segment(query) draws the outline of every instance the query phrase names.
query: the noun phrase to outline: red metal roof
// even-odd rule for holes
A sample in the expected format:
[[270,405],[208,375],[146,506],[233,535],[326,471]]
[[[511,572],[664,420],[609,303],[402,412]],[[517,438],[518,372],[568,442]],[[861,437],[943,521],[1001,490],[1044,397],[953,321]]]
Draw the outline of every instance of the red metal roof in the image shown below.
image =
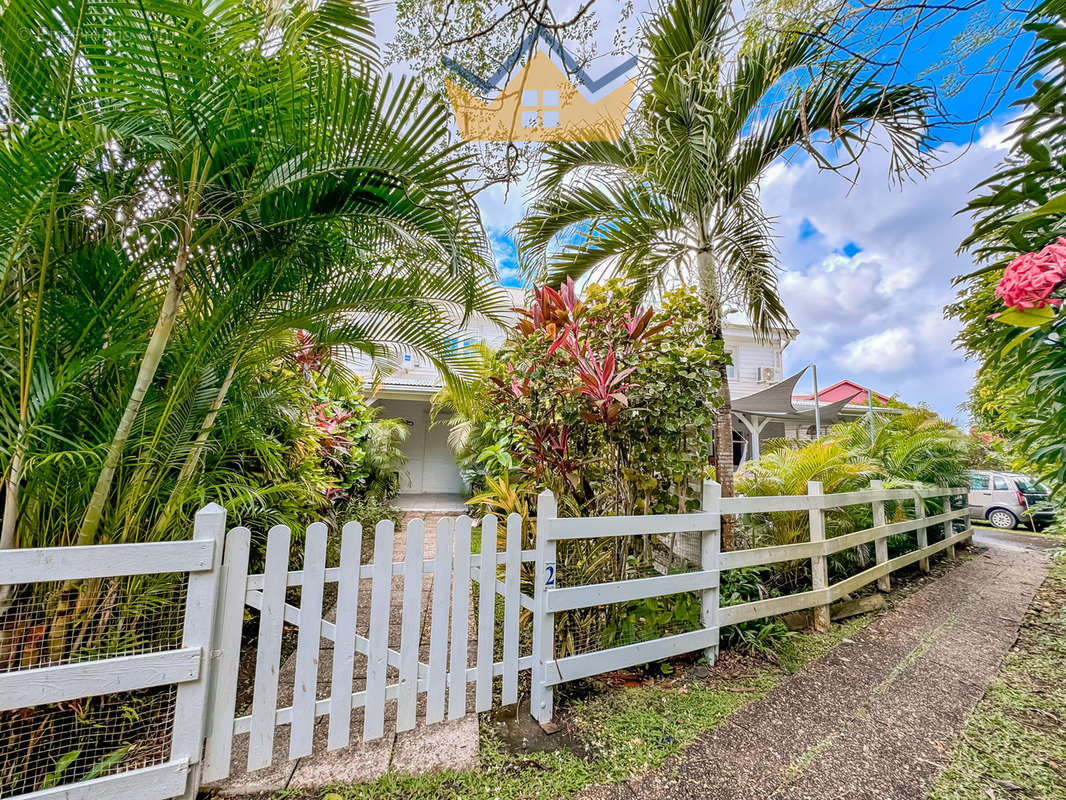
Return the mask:
[[[844,379],[819,391],[818,396],[820,402],[830,403],[845,399],[847,397],[852,397],[850,403],[864,405],[868,403],[867,388],[850,380]],[[876,401],[887,404],[891,398],[873,390],[873,396]],[[815,395],[795,395],[796,400],[813,400]]]

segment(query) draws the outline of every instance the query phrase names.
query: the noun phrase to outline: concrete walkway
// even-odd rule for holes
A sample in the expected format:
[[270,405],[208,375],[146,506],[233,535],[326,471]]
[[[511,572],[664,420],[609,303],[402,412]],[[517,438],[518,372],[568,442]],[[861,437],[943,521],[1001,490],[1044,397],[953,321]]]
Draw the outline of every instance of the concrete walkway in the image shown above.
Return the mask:
[[596,787],[581,795],[589,800],[606,798],[752,800],[910,800],[925,797],[945,764],[951,739],[962,729],[967,714],[984,693],[1016,639],[1019,625],[1049,566],[1047,553],[1010,542],[1010,550],[991,540],[989,549],[908,597],[863,630],[766,696],[734,714],[722,727],[707,734],[661,770],[624,784]]

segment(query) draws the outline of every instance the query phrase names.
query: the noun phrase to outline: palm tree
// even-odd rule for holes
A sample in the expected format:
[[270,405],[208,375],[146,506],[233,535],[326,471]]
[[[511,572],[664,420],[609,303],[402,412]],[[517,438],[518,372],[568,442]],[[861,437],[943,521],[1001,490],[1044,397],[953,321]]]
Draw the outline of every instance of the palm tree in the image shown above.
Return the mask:
[[[828,437],[810,443],[780,442],[757,461],[747,463],[737,476],[737,486],[747,496],[800,495],[807,494],[809,481],[820,481],[827,494],[865,489],[871,480],[883,474],[875,462],[857,455],[840,442]],[[745,546],[762,547],[808,541],[810,536],[808,511],[786,511],[747,515],[745,529],[751,532],[752,538]],[[829,511],[826,515],[826,532],[829,537],[843,535],[870,524],[869,507],[850,506]],[[800,572],[800,561],[775,566],[775,570],[792,583]]]
[[[122,346],[137,353],[134,372],[114,375],[121,415],[102,414],[98,423],[112,428],[101,458],[89,457],[97,476],[73,540],[83,545],[95,541],[130,438],[175,331],[194,322],[182,318],[191,303],[196,316],[209,309],[215,284],[246,300],[219,329],[243,322],[243,341],[301,315],[278,313],[276,302],[292,293],[279,266],[315,254],[330,266],[318,288],[318,324],[330,321],[365,345],[412,344],[447,365],[444,311],[457,306],[467,312],[487,302],[490,271],[476,208],[461,179],[468,161],[443,142],[448,110],[410,82],[376,78],[370,24],[364,4],[333,0],[292,7],[237,2],[176,4],[152,0],[13,0],[0,15],[0,52],[7,99],[0,175],[6,202],[0,213],[0,294],[10,314],[18,403],[6,410],[12,418],[1,546],[12,546],[28,449],[36,435],[49,435],[42,411],[55,393],[39,398],[41,370],[65,376],[60,387],[98,380],[107,360],[90,349],[59,363],[47,363],[59,350],[42,347],[50,333],[46,295],[62,280],[77,279],[110,258],[114,282],[99,296],[107,308],[136,299],[154,308],[154,321],[122,330]],[[223,379],[203,428],[209,433],[230,383]],[[240,356],[240,345],[230,350],[229,370]],[[108,329],[98,341],[114,343],[116,331]],[[91,248],[98,263],[83,261]],[[271,323],[252,312],[263,308]]]
[[833,427],[828,436],[855,454],[857,458],[874,462],[895,481],[945,487],[966,485],[965,472],[968,466],[972,445],[970,439],[956,427],[942,420],[932,412],[920,409],[910,409],[899,415],[875,415],[874,420],[860,420],[839,424]]
[[[672,0],[661,8],[646,37],[647,57],[640,112],[618,143],[560,143],[547,150],[535,187],[535,202],[518,228],[519,245],[531,273],[552,283],[593,272],[614,273],[649,293],[678,282],[697,283],[705,309],[705,325],[712,338],[721,343],[724,318],[731,308],[743,311],[759,335],[787,326],[788,318],[777,289],[771,226],[758,201],[758,180],[775,160],[802,146],[822,163],[811,137],[821,130],[856,157],[875,122],[893,147],[893,170],[922,169],[924,92],[913,86],[883,86],[861,63],[833,59],[821,30],[761,32],[745,40],[725,0]],[[724,351],[719,361],[721,384],[715,447],[717,473],[725,497],[734,493],[731,406]],[[732,523],[723,521],[724,547],[732,546]]]

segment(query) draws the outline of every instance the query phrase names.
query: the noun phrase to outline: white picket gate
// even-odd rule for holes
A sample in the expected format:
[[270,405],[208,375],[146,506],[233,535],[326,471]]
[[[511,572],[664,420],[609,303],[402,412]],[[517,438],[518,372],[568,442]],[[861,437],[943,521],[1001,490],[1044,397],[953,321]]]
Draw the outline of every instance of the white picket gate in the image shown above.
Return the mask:
[[[280,525],[268,533],[264,573],[248,575],[250,531],[237,527],[228,534],[223,569],[223,596],[217,642],[220,658],[214,673],[213,706],[204,759],[203,779],[209,783],[226,777],[234,770],[257,770],[271,765],[279,755],[274,741],[277,729],[288,726],[287,759],[301,758],[315,751],[315,720],[328,715],[327,751],[349,747],[354,726],[353,711],[362,710],[361,739],[369,742],[385,735],[386,702],[396,702],[396,733],[415,728],[421,697],[425,724],[461,718],[469,712],[467,686],[474,683],[473,712],[492,708],[494,678],[500,677],[499,703],[517,703],[519,673],[532,667],[532,655],[519,655],[519,618],[522,607],[532,610],[532,600],[520,593],[521,562],[533,560],[534,552],[521,550],[521,518],[513,513],[506,521],[505,548],[497,549],[498,519],[490,515],[481,519],[481,553],[471,552],[472,519],[467,516],[441,519],[434,534],[434,556],[425,559],[425,532],[423,520],[413,519],[400,537],[389,520],[376,525],[371,563],[361,564],[363,533],[359,523],[348,523],[342,530],[339,567],[326,568],[327,528],[319,522],[308,527],[304,544],[302,570],[290,572],[290,530]],[[259,610],[258,642],[251,712],[237,717],[236,700],[244,606]],[[299,627],[291,704],[278,707],[282,627],[287,623]],[[333,643],[328,696],[317,693],[322,639]],[[322,594],[329,584],[336,584],[335,619],[325,619]],[[234,763],[234,738],[248,735],[247,758],[243,764]],[[423,607],[424,577],[434,579],[427,609]],[[428,644],[422,637],[424,611],[432,615]],[[286,601],[286,591],[299,587],[299,607]],[[392,560],[397,540],[404,542],[404,560]],[[477,610],[470,609],[471,586],[479,584]],[[471,655],[470,619],[474,619],[476,651]],[[389,617],[394,609],[399,615],[399,635],[396,644],[396,620]],[[497,604],[502,603],[502,625],[497,625]],[[394,579],[402,579],[402,590],[393,592]],[[502,658],[494,659],[498,639]]]
[[[530,711],[541,723],[551,719],[555,684],[701,650],[713,662],[721,627],[801,609],[813,609],[816,629],[828,625],[830,603],[869,582],[888,591],[890,572],[915,562],[928,571],[930,555],[953,548],[972,535],[964,489],[884,489],[877,481],[864,491],[825,495],[815,481],[802,496],[721,498],[718,484],[705,484],[701,512],[631,517],[559,518],[552,494],[539,495],[535,550],[522,550],[522,518],[508,516],[501,549],[498,518],[487,516],[480,521],[480,553],[472,544],[474,523],[468,516],[441,520],[432,534],[433,553],[426,553],[427,530],[416,518],[399,534],[388,520],[375,526],[372,555],[363,563],[363,532],[356,522],[343,526],[337,567],[327,567],[328,530],[321,522],[308,526],[302,549],[302,570],[291,570],[290,530],[279,526],[268,532],[263,573],[249,574],[250,530],[239,527],[229,531],[221,559],[225,512],[213,505],[197,514],[193,541],[0,552],[0,584],[188,571],[189,577],[181,649],[0,674],[0,711],[137,688],[177,683],[170,758],[161,764],[23,796],[18,800],[194,797],[198,786],[285,760],[349,747],[355,734],[366,742],[382,737],[389,727],[386,708],[395,710],[395,732],[433,724],[519,701],[519,673],[530,669]],[[562,613],[688,592],[697,593],[701,613],[695,629],[607,648],[593,644],[586,652],[556,657],[555,617]],[[556,562],[557,542],[681,533],[699,537],[698,553],[689,572],[645,576],[609,583],[574,586]],[[813,587],[808,591],[720,607],[719,575],[733,568],[810,559]],[[810,541],[720,553],[720,516],[786,512],[809,514]],[[249,709],[237,711],[242,641],[247,607],[259,612],[254,678]],[[836,508],[870,504],[873,527],[826,539],[824,514]],[[828,583],[827,559],[832,554],[874,544],[874,564],[837,584]],[[293,673],[281,682],[285,625],[298,627]],[[915,532],[915,549],[889,559],[888,536]],[[885,502],[911,503],[912,517],[886,522]],[[924,499],[943,498],[944,512],[926,517]],[[533,598],[521,593],[523,564],[531,563],[525,577],[533,583]],[[235,742],[246,736],[248,754],[238,759]],[[928,532],[938,527],[944,534],[930,544]],[[394,561],[394,546],[403,543],[403,559]],[[532,630],[522,637],[523,610]],[[472,585],[478,585],[476,608],[471,605]],[[426,578],[432,578],[432,592],[424,597]]]

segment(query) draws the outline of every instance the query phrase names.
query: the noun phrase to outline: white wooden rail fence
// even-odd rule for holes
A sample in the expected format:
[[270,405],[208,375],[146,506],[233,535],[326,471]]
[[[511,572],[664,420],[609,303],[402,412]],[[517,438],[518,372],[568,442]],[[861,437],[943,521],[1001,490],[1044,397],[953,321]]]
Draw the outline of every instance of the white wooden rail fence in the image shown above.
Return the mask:
[[0,711],[5,711],[176,684],[169,758],[164,763],[101,777],[70,786],[60,786],[17,796],[19,800],[159,800],[178,797],[194,800],[200,783],[198,776],[208,698],[213,629],[226,511],[213,503],[196,514],[192,541],[13,550],[0,553],[0,585],[9,585],[170,573],[188,573],[181,647],[174,649],[0,673]]
[[[886,489],[877,480],[866,490],[825,495],[821,482],[809,482],[807,495],[722,498],[719,484],[709,480],[704,486],[702,511],[686,514],[616,517],[558,518],[551,493],[542,494],[538,501],[536,606],[531,712],[542,723],[552,718],[552,686],[599,673],[702,650],[712,664],[717,653],[720,627],[812,608],[815,628],[823,632],[830,623],[830,604],[849,593],[876,581],[881,591],[890,590],[889,573],[915,562],[928,572],[930,556],[945,549],[953,560],[955,544],[971,537],[966,488]],[[701,592],[701,629],[563,658],[554,658],[554,613],[690,591]],[[672,533],[701,532],[701,565],[695,572],[563,588],[555,562],[556,544],[560,540]],[[720,574],[731,569],[810,559],[812,590],[724,607],[719,602]],[[807,510],[811,541],[720,553],[720,516]],[[831,586],[828,582],[827,556],[870,543],[875,543],[876,564]],[[871,504],[874,527],[826,539],[825,516],[826,510]],[[888,559],[888,537],[916,531],[916,550]],[[886,501],[913,502],[916,517],[888,524],[884,510]],[[925,518],[924,499],[944,498],[945,510],[958,495],[962,497],[961,508]],[[945,537],[929,545],[928,528],[943,526]],[[962,530],[953,529],[957,520]]]
[[[500,550],[496,517],[481,520],[481,553],[472,552],[472,519],[441,519],[433,533],[434,554],[426,558],[424,523],[413,519],[405,530],[403,560],[393,561],[396,533],[391,521],[377,523],[369,563],[363,563],[362,530],[357,522],[343,526],[338,567],[326,568],[328,528],[319,522],[306,529],[301,570],[290,570],[290,530],[280,526],[268,531],[263,574],[249,574],[250,530],[239,527],[229,531],[221,559],[225,511],[212,505],[197,514],[193,541],[0,552],[0,584],[189,571],[183,646],[178,650],[0,674],[0,711],[158,685],[178,684],[171,758],[166,764],[22,796],[25,800],[195,797],[196,786],[226,778],[232,770],[258,770],[275,761],[277,729],[288,726],[288,746],[279,757],[293,759],[312,754],[317,719],[328,716],[327,751],[350,746],[356,723],[352,713],[361,709],[361,739],[369,741],[384,736],[386,703],[395,702],[397,732],[413,729],[420,715],[427,725],[518,702],[520,672],[530,670],[531,714],[543,723],[551,719],[555,684],[699,650],[714,662],[722,626],[813,608],[816,629],[828,627],[830,603],[874,581],[887,592],[890,573],[915,562],[928,571],[930,556],[971,537],[964,489],[885,489],[876,481],[868,490],[826,495],[814,481],[803,496],[722,498],[716,482],[705,484],[701,511],[685,514],[589,518],[559,518],[552,494],[539,495],[535,550],[522,550],[521,517],[510,515]],[[566,657],[555,657],[555,614],[685,592],[699,593],[702,625],[693,631]],[[700,559],[693,571],[584,586],[568,585],[556,565],[556,544],[564,540],[681,533],[699,533]],[[810,560],[813,588],[802,593],[720,607],[720,575],[729,569]],[[721,553],[720,517],[785,511],[809,513],[811,541]],[[246,606],[260,612],[251,709],[237,714],[238,680]],[[873,542],[876,559],[866,570],[834,584],[828,584],[828,556]],[[832,509],[868,504],[873,508],[871,528],[826,539],[825,513]],[[298,626],[291,704],[279,706],[283,628]],[[888,537],[916,531],[917,549],[889,559]],[[913,502],[915,518],[887,523],[885,502]],[[532,614],[532,653],[520,653],[520,617],[523,609]],[[522,563],[535,562],[532,598],[521,593]],[[323,639],[333,644],[330,674],[319,675]],[[332,621],[322,598],[328,584],[336,584],[336,611]],[[248,736],[247,758],[235,765],[234,738]],[[925,517],[924,499],[943,498],[945,512]],[[929,545],[927,530],[942,525],[945,536]],[[425,612],[431,616],[428,643],[421,639]],[[423,598],[424,576],[433,577],[432,595]],[[476,609],[470,607],[472,583],[480,584]],[[287,601],[288,591],[299,587],[299,607]],[[962,508],[950,509],[952,499],[961,494]],[[328,696],[319,697],[318,684],[329,685]],[[398,604],[398,637],[391,616]],[[474,685],[472,708],[466,691]]]

